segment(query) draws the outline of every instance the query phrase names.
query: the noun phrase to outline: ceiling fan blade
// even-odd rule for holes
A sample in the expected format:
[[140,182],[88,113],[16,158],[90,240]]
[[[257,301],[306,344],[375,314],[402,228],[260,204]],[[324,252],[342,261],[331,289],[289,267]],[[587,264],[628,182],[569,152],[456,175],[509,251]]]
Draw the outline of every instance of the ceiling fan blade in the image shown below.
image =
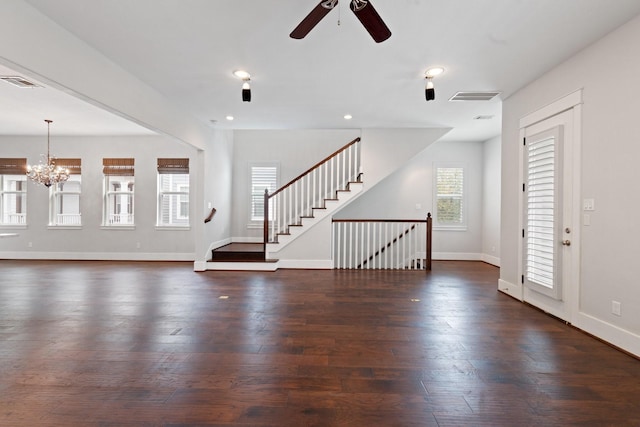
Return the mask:
[[290,34],[290,37],[296,39],[302,39],[333,9],[338,2],[337,0],[333,1],[322,0],[298,25]]
[[371,1],[355,0],[357,1],[351,1],[350,8],[376,42],[379,43],[386,40],[391,36],[391,32],[371,3]]

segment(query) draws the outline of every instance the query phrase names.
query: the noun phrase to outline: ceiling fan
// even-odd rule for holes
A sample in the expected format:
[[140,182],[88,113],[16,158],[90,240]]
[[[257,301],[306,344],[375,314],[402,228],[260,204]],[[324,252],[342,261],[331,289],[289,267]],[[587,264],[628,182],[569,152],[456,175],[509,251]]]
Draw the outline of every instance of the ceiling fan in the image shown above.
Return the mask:
[[[356,16],[375,41],[379,43],[387,39],[391,36],[391,32],[379,15],[369,0],[350,0],[350,9]],[[337,6],[339,0],[322,0],[300,23],[291,33],[289,36],[295,39],[302,39],[332,10]]]

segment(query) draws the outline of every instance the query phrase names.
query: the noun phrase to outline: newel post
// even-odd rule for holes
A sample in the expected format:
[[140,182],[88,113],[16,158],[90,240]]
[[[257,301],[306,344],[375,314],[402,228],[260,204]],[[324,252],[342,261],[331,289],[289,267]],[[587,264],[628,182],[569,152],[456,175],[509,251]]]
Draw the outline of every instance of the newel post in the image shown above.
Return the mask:
[[432,218],[431,213],[428,213],[426,221],[426,271],[430,271],[432,267]]
[[266,254],[266,244],[268,243],[269,235],[269,211],[268,207],[269,203],[269,194],[268,189],[265,189],[264,198],[264,214],[263,237],[263,242],[265,254]]

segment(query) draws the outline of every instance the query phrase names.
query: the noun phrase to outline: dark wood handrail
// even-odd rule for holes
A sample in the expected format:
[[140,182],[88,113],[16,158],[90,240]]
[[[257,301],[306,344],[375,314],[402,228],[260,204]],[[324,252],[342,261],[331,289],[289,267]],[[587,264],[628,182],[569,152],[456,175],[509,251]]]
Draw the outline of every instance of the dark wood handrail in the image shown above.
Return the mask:
[[310,173],[314,170],[338,155],[354,144],[360,141],[360,137],[358,137],[333,153],[324,159],[317,163],[306,171],[290,181],[270,195],[268,196],[269,198],[273,197],[290,186],[292,185],[306,175]]
[[345,222],[358,223],[371,222],[394,223],[427,223],[428,219],[337,219],[333,218],[332,222]]

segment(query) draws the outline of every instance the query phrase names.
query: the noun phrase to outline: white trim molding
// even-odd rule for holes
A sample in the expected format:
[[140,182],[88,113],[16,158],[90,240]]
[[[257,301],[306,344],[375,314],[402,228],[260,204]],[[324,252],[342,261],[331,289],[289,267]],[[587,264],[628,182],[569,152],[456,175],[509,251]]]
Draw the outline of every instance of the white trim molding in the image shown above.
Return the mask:
[[0,252],[0,259],[31,260],[49,260],[110,261],[195,261],[195,253],[148,253],[136,252],[132,253],[120,252],[33,252],[29,251],[11,252]]

